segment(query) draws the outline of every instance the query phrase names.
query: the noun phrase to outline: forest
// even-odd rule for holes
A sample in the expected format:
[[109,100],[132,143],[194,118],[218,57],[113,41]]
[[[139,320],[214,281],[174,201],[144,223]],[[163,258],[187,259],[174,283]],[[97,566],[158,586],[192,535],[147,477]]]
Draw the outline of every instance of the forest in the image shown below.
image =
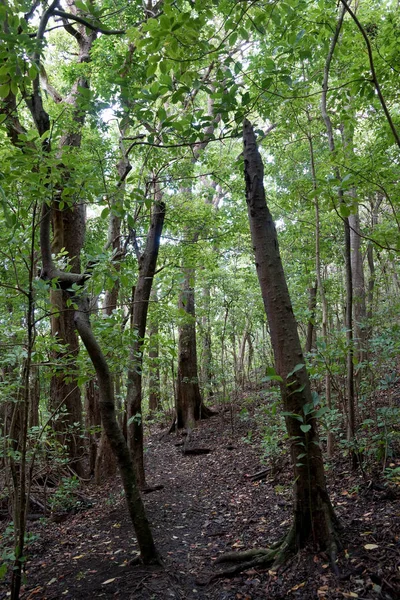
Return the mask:
[[336,600],[347,598],[395,600],[400,597],[400,4],[393,0],[0,0],[0,598],[15,600],[100,598],[246,600],[295,598]]

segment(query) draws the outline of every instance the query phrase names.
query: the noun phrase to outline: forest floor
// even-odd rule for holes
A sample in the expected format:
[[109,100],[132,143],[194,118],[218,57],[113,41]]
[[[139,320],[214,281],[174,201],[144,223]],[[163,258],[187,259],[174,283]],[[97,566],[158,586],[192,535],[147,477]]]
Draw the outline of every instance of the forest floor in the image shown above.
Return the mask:
[[[343,526],[343,549],[338,558],[339,576],[333,575],[326,556],[310,549],[297,556],[277,573],[268,570],[254,569],[233,577],[212,578],[224,567],[214,562],[223,552],[267,546],[280,538],[290,526],[292,505],[291,492],[293,482],[288,458],[282,458],[263,480],[252,481],[250,476],[268,466],[260,462],[261,452],[254,413],[250,407],[245,417],[227,412],[200,423],[193,436],[192,444],[212,449],[208,455],[184,456],[176,434],[167,435],[153,428],[146,441],[146,459],[148,483],[165,487],[144,497],[157,545],[164,561],[164,568],[135,566],[131,564],[138,552],[137,545],[127,513],[119,480],[98,487],[90,483],[82,490],[92,505],[78,513],[69,515],[60,523],[42,519],[30,523],[29,530],[39,537],[30,547],[26,570],[26,581],[20,598],[27,600],[91,599],[106,598],[145,600],[202,599],[216,600],[309,599],[378,598],[396,600],[400,599],[400,497],[397,486],[377,486],[358,472],[352,472],[344,459],[328,467],[327,476],[332,501]],[[7,592],[3,586],[0,598],[7,598]]]

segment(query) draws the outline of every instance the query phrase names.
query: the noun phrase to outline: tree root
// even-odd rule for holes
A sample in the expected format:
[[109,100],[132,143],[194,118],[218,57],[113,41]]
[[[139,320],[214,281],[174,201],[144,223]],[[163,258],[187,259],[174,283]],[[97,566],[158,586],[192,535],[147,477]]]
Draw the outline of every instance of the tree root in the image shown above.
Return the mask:
[[[197,581],[198,585],[206,585],[215,581],[222,577],[230,577],[252,568],[269,568],[273,571],[277,571],[281,567],[298,552],[299,548],[298,541],[296,538],[296,529],[293,525],[286,535],[279,541],[269,548],[262,549],[253,549],[242,552],[229,552],[222,555],[216,560],[216,563],[238,563],[233,566],[224,569],[213,575],[206,581]],[[336,576],[340,574],[336,563],[337,551],[340,546],[335,532],[332,532],[332,537],[331,542],[326,550],[329,557],[332,570]]]

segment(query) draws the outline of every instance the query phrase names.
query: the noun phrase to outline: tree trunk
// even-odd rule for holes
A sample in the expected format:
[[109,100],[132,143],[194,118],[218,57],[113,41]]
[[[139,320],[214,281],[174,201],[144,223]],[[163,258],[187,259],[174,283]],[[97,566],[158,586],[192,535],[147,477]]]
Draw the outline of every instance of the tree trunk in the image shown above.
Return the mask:
[[103,426],[118,463],[130,516],[135,530],[142,560],[146,564],[159,563],[160,559],[156,549],[137,483],[133,464],[127,444],[117,421],[115,410],[115,400],[113,380],[104,356],[91,330],[89,315],[89,302],[87,297],[83,296],[77,299],[78,309],[75,313],[75,321],[78,332],[95,368],[99,386],[99,407]]
[[[74,324],[74,311],[65,304],[70,295],[62,290],[53,290],[50,295],[53,308],[51,323],[52,336],[65,348],[56,354],[55,359],[59,361],[66,359],[71,368],[66,377],[65,364],[52,378],[50,389],[51,403],[52,408],[64,406],[65,410],[54,424],[56,430],[60,432],[67,446],[72,468],[80,475],[84,475],[82,459],[84,449],[82,435],[82,404],[80,390],[74,375],[79,347]],[[52,213],[53,236],[52,251],[56,255],[63,250],[70,262],[72,273],[80,273],[80,253],[83,246],[85,231],[85,203],[80,201],[74,202],[69,196],[63,197],[63,188],[53,202]],[[87,115],[79,105],[80,89],[89,89],[89,81],[84,77],[77,77],[69,98],[74,110],[73,114],[74,128],[62,136],[59,143],[60,167],[63,172],[63,187],[73,174],[62,165],[63,150],[72,147],[77,148],[81,147],[82,130]],[[78,44],[78,63],[82,64],[90,61],[90,52],[97,34],[81,25],[75,38]],[[74,15],[78,12],[74,0],[67,0],[68,7]],[[71,435],[68,429],[76,430]]]
[[[319,291],[322,309],[322,336],[325,347],[325,352],[327,351],[329,343],[328,334],[328,304],[325,292],[324,282],[322,277],[321,254],[320,208],[317,185],[317,176],[314,157],[313,142],[311,132],[307,135],[309,143],[311,171],[313,187],[315,212],[315,258],[316,280],[315,289]],[[331,375],[327,364],[325,374],[325,399],[327,407],[332,410],[332,396]],[[327,454],[330,459],[333,455],[334,438],[330,429],[327,433]],[[309,123],[311,123],[310,115],[307,113]]]
[[157,261],[161,235],[165,216],[165,205],[162,200],[162,196],[155,182],[155,203],[152,209],[151,222],[147,236],[145,250],[139,257],[139,273],[133,299],[132,324],[135,334],[130,350],[130,366],[128,371],[127,392],[126,398],[128,423],[128,444],[134,464],[138,485],[145,488],[145,476],[143,456],[143,430],[142,407],[142,381],[143,347],[151,289]]
[[[159,360],[159,328],[157,315],[151,319],[149,331],[149,410],[150,414],[160,410],[161,406],[160,371]],[[158,301],[156,289],[153,288],[151,295],[152,300],[156,303]]]
[[309,288],[309,303],[308,307],[309,311],[309,317],[307,327],[307,334],[305,348],[305,352],[306,354],[310,353],[314,345],[315,339],[315,316],[317,301],[318,279],[313,286]]
[[195,273],[193,268],[184,268],[184,278],[179,299],[179,308],[185,311],[185,321],[179,325],[178,358],[177,393],[177,427],[190,429],[194,427],[196,421],[201,418],[202,397],[201,397],[198,378],[197,365],[196,327],[195,316],[194,285],[194,279]]
[[276,231],[273,220],[266,203],[263,181],[263,167],[262,160],[257,148],[255,136],[250,122],[246,120],[244,124],[244,159],[247,206],[258,277],[270,329],[272,347],[274,352],[276,373],[282,378],[281,390],[287,428],[290,439],[295,482],[294,487],[294,523],[281,549],[284,554],[277,557],[278,561],[288,554],[305,546],[311,538],[319,547],[326,548],[334,561],[337,540],[337,521],[327,492],[321,448],[319,444],[316,418],[317,414],[314,408],[308,375],[304,365],[303,355],[280,256]]
[[203,342],[202,347],[202,367],[201,371],[202,375],[202,384],[203,394],[209,399],[214,396],[213,385],[212,349],[212,343],[210,319],[209,310],[210,312],[210,301],[211,297],[209,284],[203,287],[203,298],[205,315],[202,318],[202,338]]

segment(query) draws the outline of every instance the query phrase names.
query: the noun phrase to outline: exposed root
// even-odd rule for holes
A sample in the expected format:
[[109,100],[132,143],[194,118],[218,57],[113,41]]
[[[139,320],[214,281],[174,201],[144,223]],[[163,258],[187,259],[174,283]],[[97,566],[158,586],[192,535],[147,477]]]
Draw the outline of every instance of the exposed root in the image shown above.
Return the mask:
[[272,551],[269,549],[253,549],[248,551],[240,552],[229,552],[222,555],[215,561],[216,563],[227,562],[243,562],[250,559],[262,556],[267,556]]
[[[234,566],[221,570],[206,581],[198,581],[198,585],[205,585],[214,581],[222,577],[230,577],[247,570],[251,568],[269,568],[275,572],[299,551],[299,545],[296,536],[296,527],[293,525],[284,537],[270,548],[264,549],[253,549],[242,552],[229,552],[222,555],[216,560],[216,563],[236,563]],[[330,561],[332,570],[336,575],[340,575],[336,562],[338,548],[340,548],[340,544],[336,532],[332,531],[332,539],[327,551]]]

